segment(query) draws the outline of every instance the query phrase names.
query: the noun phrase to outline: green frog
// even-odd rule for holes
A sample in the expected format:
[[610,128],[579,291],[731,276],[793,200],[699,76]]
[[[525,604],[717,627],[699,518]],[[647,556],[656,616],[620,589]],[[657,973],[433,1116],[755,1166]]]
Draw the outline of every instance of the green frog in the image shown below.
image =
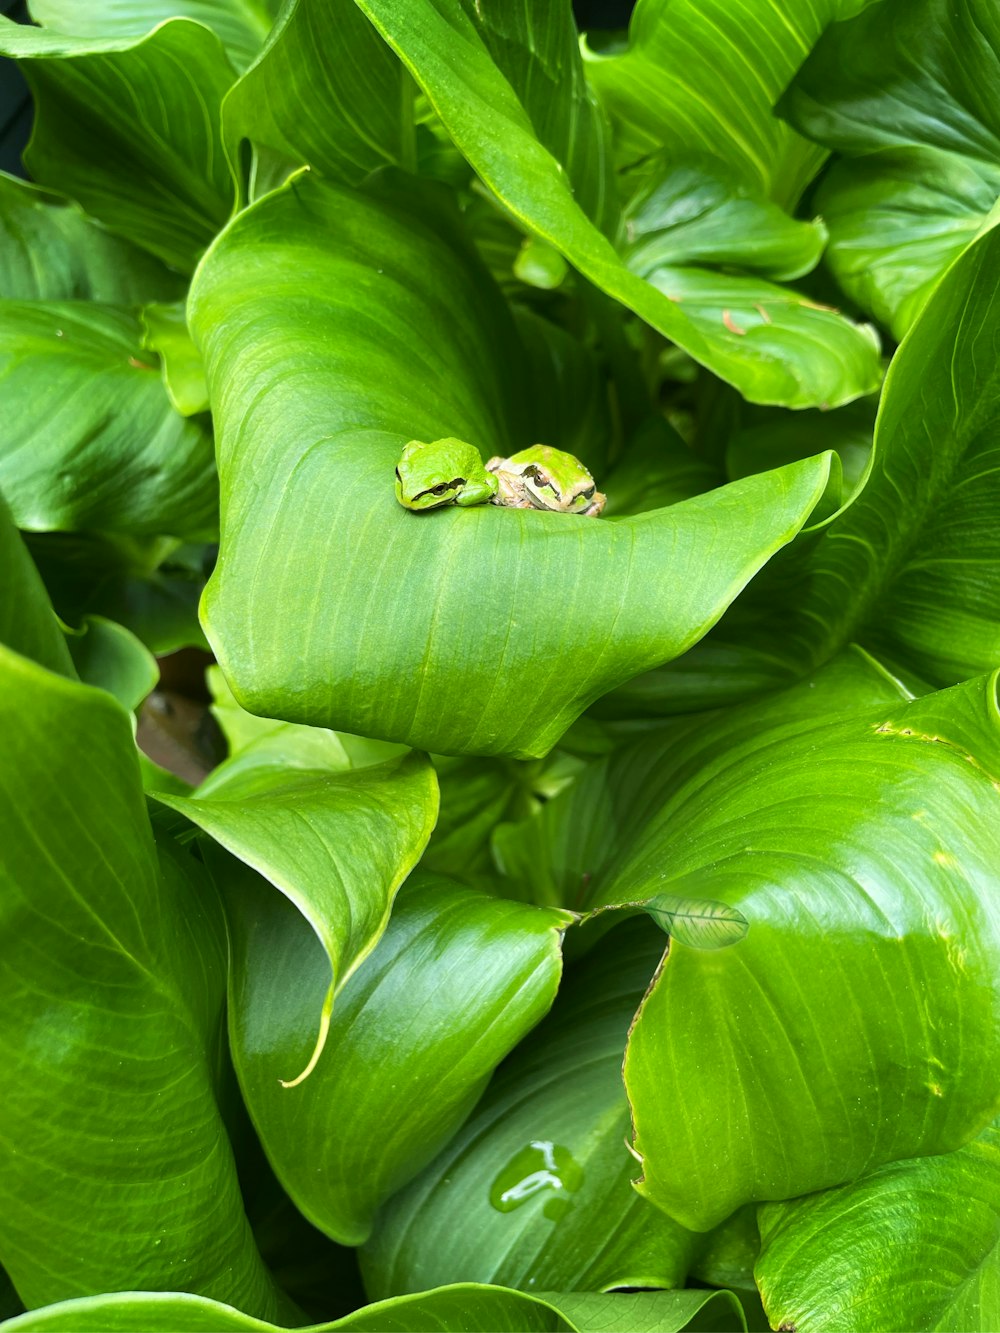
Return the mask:
[[495,498],[499,487],[498,479],[484,467],[481,455],[474,446],[455,438],[446,438],[430,442],[414,440],[406,443],[396,468],[395,494],[400,504],[413,511],[425,511],[451,505],[466,507],[486,503]]
[[537,444],[508,458],[493,457],[486,464],[487,472],[495,475],[499,488],[491,502],[508,507],[532,508],[591,516],[599,516],[606,504],[606,496],[596,490],[596,484],[588,469],[573,455],[550,446]]

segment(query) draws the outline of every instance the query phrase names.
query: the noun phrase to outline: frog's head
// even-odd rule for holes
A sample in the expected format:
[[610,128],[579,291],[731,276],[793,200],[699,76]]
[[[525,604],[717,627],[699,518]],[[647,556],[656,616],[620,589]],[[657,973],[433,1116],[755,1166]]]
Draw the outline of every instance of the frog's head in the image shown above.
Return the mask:
[[597,491],[593,477],[585,466],[573,455],[547,445],[535,445],[514,455],[508,460],[490,460],[500,462],[503,470],[517,476],[526,501],[536,508],[559,512],[595,516],[600,515],[605,503],[605,496]]
[[485,470],[480,453],[471,445],[454,437],[431,442],[411,441],[404,447],[396,468],[396,496],[400,504],[411,510],[422,511],[449,505],[469,506],[486,503],[497,493],[497,480]]

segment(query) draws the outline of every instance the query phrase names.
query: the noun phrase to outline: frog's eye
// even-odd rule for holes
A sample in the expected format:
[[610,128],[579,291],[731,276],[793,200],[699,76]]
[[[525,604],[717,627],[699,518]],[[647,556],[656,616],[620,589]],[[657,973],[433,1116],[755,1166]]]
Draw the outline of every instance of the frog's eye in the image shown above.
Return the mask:
[[438,496],[446,494],[452,487],[454,483],[442,483],[430,489],[429,493]]
[[593,498],[596,488],[596,483],[584,490],[577,493],[582,498],[589,500]]

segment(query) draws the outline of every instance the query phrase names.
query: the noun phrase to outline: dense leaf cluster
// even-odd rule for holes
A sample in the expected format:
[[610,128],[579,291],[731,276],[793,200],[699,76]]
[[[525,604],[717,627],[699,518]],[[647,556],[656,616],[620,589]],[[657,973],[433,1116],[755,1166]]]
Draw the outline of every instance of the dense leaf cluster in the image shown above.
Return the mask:
[[[0,175],[0,1205],[1,1296],[10,1331],[156,1329],[533,1330],[982,1330],[1000,1326],[1000,520],[1000,13],[992,0],[639,0],[629,34],[578,34],[564,0],[35,0],[32,26],[0,20],[0,53],[18,58],[36,101],[27,183]],[[486,504],[412,514],[394,500],[394,467],[405,442],[450,438],[501,458],[542,442],[582,459],[609,500],[600,518]],[[225,756],[193,786],[137,746],[171,653],[212,648],[208,685]]]

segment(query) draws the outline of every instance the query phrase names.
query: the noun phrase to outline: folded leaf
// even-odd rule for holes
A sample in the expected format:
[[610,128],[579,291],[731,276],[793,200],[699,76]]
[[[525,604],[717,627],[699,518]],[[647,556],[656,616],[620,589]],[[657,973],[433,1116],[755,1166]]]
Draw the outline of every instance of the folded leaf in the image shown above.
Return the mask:
[[147,36],[107,38],[66,36],[2,19],[0,23],[0,53],[18,59],[34,96],[37,123],[24,161],[35,180],[65,192],[114,231],[182,271],[189,271],[230,214],[233,190],[229,167],[222,149],[219,126],[221,99],[236,77],[218,38],[202,25],[183,18],[163,23]]
[[630,1116],[620,1074],[627,1028],[663,953],[665,939],[644,917],[616,929],[583,963],[570,970],[551,1014],[500,1068],[472,1118],[422,1175],[387,1204],[361,1257],[367,1290],[377,1298],[419,1289],[429,1283],[489,1281],[530,1289],[606,1290],[612,1288],[680,1285],[700,1240],[637,1197],[629,1182],[635,1166],[626,1148]]
[[127,710],[134,710],[155,687],[159,678],[159,668],[153,656],[128,629],[102,617],[88,616],[79,631],[68,631],[67,641],[77,673],[82,681],[109,691]]
[[180,16],[195,20],[212,29],[222,41],[231,60],[238,69],[247,66],[257,54],[280,8],[280,0],[126,0],[111,4],[93,3],[89,0],[31,0],[30,9],[35,22],[62,33],[87,38],[109,38],[141,36],[165,20]]
[[340,745],[332,754],[324,736],[314,738],[323,748],[319,756],[308,732],[297,744],[309,747],[304,766],[292,767],[267,751],[247,752],[218,767],[189,798],[154,793],[159,801],[186,816],[235,856],[260,873],[295,905],[315,934],[325,954],[325,984],[314,998],[313,1015],[306,1034],[314,1051],[307,1061],[273,1076],[297,1084],[313,1069],[326,1041],[335,994],[372,949],[386,928],[394,895],[419,858],[437,814],[437,784],[427,758],[415,753],[371,767],[347,772]]
[[6,1079],[0,1118],[0,1256],[26,1304],[37,1305],[106,1289],[184,1287],[272,1318],[279,1312],[278,1297],[257,1255],[245,1217],[228,1139],[218,1110],[218,1042],[224,996],[224,936],[218,903],[201,867],[166,837],[154,842],[144,803],[129,717],[106,692],[70,682],[0,648],[0,732],[5,737],[0,779],[0,853],[4,882],[0,1000],[6,1018],[0,1036]]
[[243,138],[292,167],[308,164],[334,180],[356,185],[376,167],[413,162],[412,85],[407,86],[402,66],[352,0],[293,0],[282,16],[260,57],[228,94],[223,113],[224,135],[234,161]]
[[486,896],[425,875],[413,879],[399,895],[383,939],[338,995],[325,1050],[311,1077],[297,1088],[282,1088],[280,1078],[309,1060],[316,1012],[329,982],[329,962],[299,913],[254,876],[222,872],[234,931],[229,1020],[234,1057],[244,1096],[274,1168],[299,1209],[332,1238],[354,1246],[367,1238],[376,1209],[425,1165],[461,1125],[498,1062],[542,1016],[555,995],[561,969],[560,934],[572,917]]
[[242,214],[214,248],[194,284],[189,315],[205,358],[218,428],[224,516],[222,556],[203,603],[207,631],[239,700],[254,712],[399,741],[442,753],[544,755],[589,701],[638,671],[677,655],[702,634],[757,569],[799,529],[825,486],[828,461],[824,456],[663,510],[613,522],[491,506],[414,515],[395,503],[393,470],[405,441],[456,436],[474,443],[483,455],[509,454],[538,438],[523,418],[522,349],[510,316],[437,189],[391,176],[358,193],[303,178]]
[[75,676],[75,670],[63,635],[42,580],[14,524],[6,503],[0,494],[0,643],[51,670],[70,677]]
[[4,393],[5,427],[0,445],[0,482],[18,527],[36,530],[104,529],[138,535],[212,536],[216,525],[217,489],[211,436],[202,423],[188,422],[175,411],[162,385],[153,356],[143,350],[138,320],[125,308],[80,301],[0,301],[0,378]]
[[950,1154],[893,1163],[842,1187],[786,1203],[767,1205],[759,1210],[763,1246],[756,1272],[772,1327],[791,1324],[801,1333],[813,1333],[833,1327],[854,1330],[905,1328],[973,1333],[1000,1325],[1000,1301],[996,1278],[1000,1247],[996,1225],[1000,1202],[1000,1128],[995,1124],[964,1148]]
[[[301,1333],[348,1333],[352,1330],[390,1333],[676,1333],[685,1328],[746,1327],[741,1308],[730,1292],[688,1291],[599,1295],[581,1292],[548,1294],[537,1297],[513,1290],[466,1284],[377,1303],[330,1323],[303,1328]],[[78,1300],[33,1311],[3,1325],[8,1333],[130,1333],[139,1327],[148,1333],[274,1333],[280,1326],[255,1319],[230,1306],[185,1294],[126,1292]]]

